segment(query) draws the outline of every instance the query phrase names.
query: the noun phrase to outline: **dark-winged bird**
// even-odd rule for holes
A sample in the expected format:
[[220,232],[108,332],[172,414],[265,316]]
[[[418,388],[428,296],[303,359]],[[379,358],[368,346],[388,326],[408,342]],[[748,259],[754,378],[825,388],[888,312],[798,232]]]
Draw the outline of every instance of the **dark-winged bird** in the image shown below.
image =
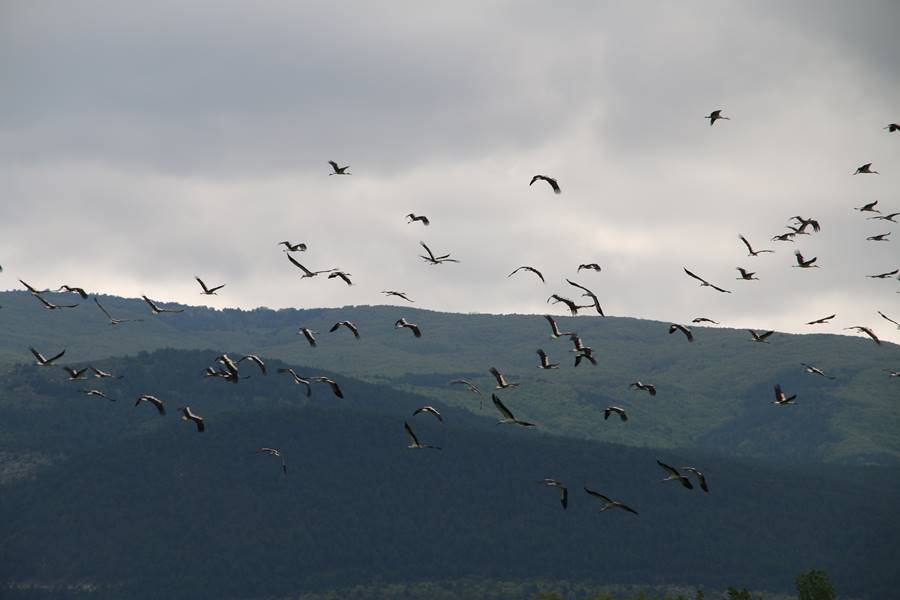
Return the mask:
[[553,190],[555,194],[560,194],[561,190],[556,180],[553,178],[543,175],[534,175],[529,184],[530,186],[537,181],[544,181],[548,183]]
[[347,171],[349,165],[341,167],[333,160],[329,160],[328,163],[332,167],[333,171],[332,173],[329,173],[329,176],[334,175],[353,175]]
[[492,394],[492,400],[494,405],[501,414],[503,418],[497,424],[514,424],[526,427],[535,427],[535,424],[517,419],[513,414],[501,401],[496,394]]
[[203,291],[201,293],[204,295],[216,295],[217,290],[222,289],[227,284],[223,284],[216,286],[212,287],[208,287],[199,277],[195,276],[195,280],[199,283]]
[[435,449],[440,450],[441,448],[437,446],[421,444],[416,436],[406,421],[404,421],[404,428],[406,432],[409,442],[408,448],[413,449]]

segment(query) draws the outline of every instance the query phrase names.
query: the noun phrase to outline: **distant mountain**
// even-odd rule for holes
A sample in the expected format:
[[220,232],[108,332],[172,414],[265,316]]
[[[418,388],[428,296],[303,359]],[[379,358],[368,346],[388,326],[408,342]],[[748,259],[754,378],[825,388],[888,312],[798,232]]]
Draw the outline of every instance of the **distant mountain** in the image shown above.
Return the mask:
[[[163,350],[96,364],[124,378],[70,382],[61,369],[22,365],[9,369],[0,382],[0,585],[3,598],[269,598],[357,585],[463,579],[508,580],[542,579],[649,585],[674,584],[723,588],[729,585],[786,592],[792,588],[794,575],[810,568],[826,569],[844,597],[888,598],[899,582],[893,564],[900,547],[900,527],[894,515],[900,498],[900,474],[896,468],[777,464],[721,456],[707,450],[638,448],[550,435],[545,429],[508,426],[437,401],[300,363],[292,365],[298,373],[331,375],[341,384],[345,398],[335,398],[326,386],[314,386],[311,398],[289,377],[272,373],[285,363],[270,359],[267,377],[245,362],[239,384],[201,376],[215,351]],[[657,459],[679,466],[692,464],[706,471],[712,491],[688,490],[663,478]],[[639,516],[616,510],[599,513],[600,504],[582,490],[585,485],[634,506]],[[406,419],[424,442],[441,446],[443,450],[410,450],[403,428]],[[177,407],[187,405],[207,420],[205,433],[178,418]],[[557,490],[536,483],[549,476],[569,485],[569,507],[563,511]],[[140,393],[152,393],[167,403],[167,415],[133,401]],[[285,477],[276,458],[254,453],[262,446],[281,448],[289,469]],[[445,422],[411,412],[427,401],[442,411]],[[514,410],[531,419],[529,404],[511,393],[503,395]],[[80,394],[85,387],[101,387],[115,402]]]
[[[623,318],[590,316],[556,318],[563,330],[577,330],[600,364],[574,367],[569,339],[551,339],[549,326],[541,316],[445,314],[401,306],[350,307],[331,309],[241,311],[186,307],[184,313],[152,316],[143,301],[100,296],[102,304],[117,318],[143,318],[143,322],[111,326],[90,299],[71,310],[47,311],[25,292],[0,293],[0,323],[6,331],[0,341],[0,367],[31,361],[29,345],[50,352],[66,348],[65,361],[75,364],[161,348],[207,349],[249,352],[349,375],[371,383],[383,383],[480,414],[494,413],[489,403],[481,410],[478,397],[446,384],[451,378],[469,377],[488,394],[495,384],[487,369],[494,365],[521,387],[501,394],[522,414],[539,423],[544,431],[571,437],[650,447],[697,447],[740,456],[780,461],[896,465],[900,460],[900,414],[894,409],[900,394],[900,379],[888,377],[881,369],[900,368],[900,347],[889,343],[878,346],[868,339],[845,336],[773,334],[768,343],[753,343],[745,330],[694,327],[694,344],[679,333],[668,335],[668,323]],[[799,396],[795,405],[781,407],[772,405],[774,383]],[[627,424],[603,420],[603,409],[610,404],[624,406],[631,417]],[[362,335],[358,341],[346,330],[327,332],[337,320],[356,321]],[[537,369],[536,349],[543,348],[561,368],[547,371]],[[402,316],[422,326],[422,339],[392,325]],[[657,385],[656,397],[628,389],[628,383],[639,380]],[[318,331],[318,347],[311,348],[297,330],[304,326]],[[831,380],[804,372],[800,362],[813,364],[837,379]]]

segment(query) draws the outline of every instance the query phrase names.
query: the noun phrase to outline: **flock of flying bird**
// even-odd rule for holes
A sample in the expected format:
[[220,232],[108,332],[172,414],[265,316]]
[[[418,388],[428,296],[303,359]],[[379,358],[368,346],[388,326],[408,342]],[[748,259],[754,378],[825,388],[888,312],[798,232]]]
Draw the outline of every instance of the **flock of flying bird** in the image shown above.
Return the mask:
[[[247,376],[240,374],[240,364],[245,361],[253,362],[263,376],[268,374],[267,368],[262,358],[251,354],[235,360],[223,353],[204,372],[204,377],[219,378],[235,385]],[[488,370],[497,382],[491,400],[500,417],[497,423],[532,428],[537,424],[518,418],[495,392],[517,388],[519,383],[510,382],[495,366]],[[279,241],[290,264],[298,270],[302,279],[322,275],[353,285],[351,274],[338,268],[315,270],[307,268],[291,255],[307,251],[307,244]],[[551,294],[546,302],[564,305],[573,316],[585,308],[605,317],[597,295],[588,287],[566,278],[567,283],[590,302],[584,304],[557,293]],[[677,481],[685,489],[693,489],[692,476],[705,493],[710,489],[705,474],[693,466],[677,468],[658,460],[657,464],[666,475],[662,481]],[[576,332],[562,332],[552,316],[546,315],[552,338],[570,338],[575,368],[585,361],[597,365],[593,349],[585,344]],[[90,297],[82,287],[64,285],[55,290],[36,288],[20,279],[21,283],[46,310],[73,309],[79,305],[52,302],[43,296],[51,292],[76,294],[85,301]],[[794,242],[796,237],[822,231],[818,220],[797,215],[790,218],[787,231],[771,237],[772,242]],[[337,382],[325,376],[301,376],[290,368],[279,368],[278,373],[290,376],[294,384],[304,386],[306,396],[312,395],[312,384],[326,384],[337,398],[343,398],[343,392]],[[63,367],[72,381],[86,380],[90,371],[93,378],[104,379],[118,377],[89,365],[80,369]],[[600,512],[616,508],[638,515],[636,509],[584,486],[585,492],[602,503]],[[437,254],[424,242],[419,243],[426,253],[418,256],[431,266],[461,262],[449,253]],[[900,212],[882,214],[874,201],[854,209],[862,213],[874,213],[869,219],[894,223]],[[178,407],[182,420],[193,422],[198,433],[205,431],[205,420],[188,406]],[[421,443],[407,420],[403,422],[409,449],[442,449],[434,445]],[[558,489],[562,508],[568,507],[568,488],[562,481],[548,477],[537,483]],[[50,367],[65,355],[65,349],[49,357],[30,347],[37,366]],[[146,403],[154,406],[160,416],[166,415],[165,403],[154,395],[144,394],[137,398],[135,406]],[[183,309],[164,308],[147,296],[141,296],[153,316],[183,312]],[[780,406],[794,404],[798,394],[786,395],[779,384],[774,384],[774,404]],[[709,281],[685,267],[684,273],[706,287],[721,293],[733,292]],[[279,458],[283,475],[288,474],[284,454],[278,448],[262,447],[254,452]],[[803,269],[818,268],[817,257],[807,258],[797,249],[794,267]],[[415,338],[422,338],[423,332],[419,326],[401,317],[394,324],[395,329],[408,329]],[[360,330],[352,321],[342,320],[337,322],[328,331],[333,333],[345,328],[359,341]],[[562,193],[557,179],[539,173],[530,180],[529,187],[539,181],[547,183],[555,194]],[[94,296],[93,301],[112,326],[144,320],[114,318]],[[680,331],[690,343],[694,341],[694,334],[689,325],[671,323],[668,329],[669,335]],[[522,265],[510,272],[508,278],[520,273],[529,273],[546,283],[543,273],[532,265]],[[605,421],[615,414],[623,423],[629,418],[625,409],[619,406],[607,406],[603,411]],[[559,369],[559,363],[553,363],[544,349],[538,348],[539,368],[547,370]],[[744,235],[738,235],[750,258],[775,251],[770,249],[756,249]],[[195,276],[203,295],[217,295],[227,284],[210,285]],[[421,406],[412,415],[430,415],[442,424],[444,417],[434,406]],[[635,381],[629,385],[631,389],[657,396],[656,385]],[[316,331],[303,326],[298,332],[313,349],[317,346]],[[757,272],[737,266],[738,281],[758,281]],[[464,386],[466,391],[482,396],[481,390],[469,380],[455,379],[448,384]],[[775,332],[749,330],[753,342],[766,343]],[[877,345],[882,343],[868,326],[854,325],[846,328],[868,335]],[[414,303],[406,291],[384,290],[383,295]],[[835,379],[813,365],[801,363],[805,372],[830,379]],[[330,161],[333,175],[350,176],[349,167]],[[431,224],[427,216],[410,213],[405,216],[408,223]],[[577,272],[602,272],[599,263],[586,263],[578,265]],[[115,401],[99,388],[82,389],[83,394]],[[719,109],[705,117],[713,125],[719,120],[730,120]],[[868,163],[858,167],[853,174],[879,174]],[[826,324],[837,316],[834,314],[809,321],[807,325]],[[869,236],[866,241],[887,242],[891,232]],[[900,269],[867,277],[884,279],[896,276]],[[692,324],[719,323],[708,317],[693,318]],[[878,310],[880,316],[900,328],[900,323]],[[891,134],[900,130],[900,125],[892,124],[885,127]],[[893,377],[900,377],[900,371],[885,369]]]

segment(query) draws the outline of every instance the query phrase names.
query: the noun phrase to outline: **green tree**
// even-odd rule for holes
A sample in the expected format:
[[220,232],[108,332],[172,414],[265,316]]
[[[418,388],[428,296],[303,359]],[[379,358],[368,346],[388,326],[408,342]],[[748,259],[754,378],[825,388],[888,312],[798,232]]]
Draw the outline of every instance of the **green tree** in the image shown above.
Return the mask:
[[810,570],[810,571],[796,575],[795,582],[799,600],[835,600],[836,596],[834,588],[826,572],[819,570]]

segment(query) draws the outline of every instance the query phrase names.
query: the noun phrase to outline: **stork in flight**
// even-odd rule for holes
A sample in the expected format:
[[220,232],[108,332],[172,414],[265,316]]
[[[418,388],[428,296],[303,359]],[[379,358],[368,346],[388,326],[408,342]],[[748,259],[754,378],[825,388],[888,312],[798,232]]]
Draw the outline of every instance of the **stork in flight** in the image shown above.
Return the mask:
[[822,370],[814,366],[804,363],[799,363],[804,367],[804,371],[810,374],[818,375],[826,378],[832,380],[836,379],[835,377],[826,375]]
[[795,220],[799,225],[797,232],[799,234],[808,234],[805,230],[807,227],[811,226],[814,232],[820,232],[821,228],[820,224],[816,219],[812,218],[807,219],[798,215],[791,217],[791,220]]
[[656,460],[657,464],[669,475],[662,480],[663,482],[675,480],[679,482],[684,487],[688,489],[693,489],[693,486],[689,478],[685,476],[678,470],[673,467],[661,462],[662,461]]
[[740,277],[736,278],[738,280],[742,280],[749,281],[754,280],[758,281],[760,279],[753,276],[757,273],[753,272],[750,272],[741,267],[736,267],[740,274]]
[[556,179],[543,175],[534,175],[530,181],[529,186],[533,185],[537,181],[544,181],[548,183],[553,190],[555,194],[560,194],[561,190],[556,180]]
[[318,376],[314,377],[310,377],[309,381],[315,383],[323,383],[329,385],[332,392],[336,397],[340,398],[344,397],[343,393],[337,382],[327,377],[323,376]]
[[831,315],[805,323],[808,325],[825,324],[829,323],[831,319],[835,318],[836,314]]
[[281,241],[275,245],[283,245],[285,248],[284,252],[288,252],[307,251],[307,244],[301,242],[293,244],[289,241]]
[[62,367],[68,373],[70,381],[87,379],[86,374],[90,367],[85,367],[81,369],[75,369],[71,367]]
[[95,296],[94,301],[98,307],[108,319],[110,325],[118,325],[122,323],[131,322],[139,322],[144,320],[142,319],[117,319],[113,318],[110,314],[99,302]]
[[150,395],[140,395],[135,404],[136,407],[142,402],[147,402],[155,406],[161,416],[166,414],[164,403],[160,400],[154,396]]
[[426,405],[417,409],[413,412],[413,416],[422,413],[426,413],[431,414],[438,419],[439,422],[443,422],[443,417],[437,409],[430,405]]
[[808,260],[804,259],[802,253],[798,250],[794,252],[797,264],[791,267],[806,268],[819,268],[819,265],[813,264],[817,261],[817,257],[814,257]]
[[311,388],[311,381],[298,375],[293,369],[289,368],[279,368],[277,372],[280,374],[283,373],[290,374],[293,379],[293,383],[299,385],[304,385],[306,389],[306,395],[307,397],[311,396],[312,391]]
[[701,489],[705,492],[709,492],[707,481],[704,474],[696,468],[689,466],[685,466],[687,467],[682,467],[682,470],[686,471],[697,478],[699,484]]
[[711,284],[701,277],[695,274],[689,270],[687,268],[683,267],[684,272],[691,277],[699,281],[702,288],[703,287],[710,287],[720,292],[727,293],[731,293],[730,291]]
[[493,375],[497,382],[497,386],[495,386],[495,389],[504,389],[517,387],[520,385],[517,383],[509,383],[504,376],[499,370],[492,366],[488,371]]
[[31,294],[36,298],[43,304],[46,309],[51,310],[59,309],[64,308],[74,308],[80,305],[77,304],[69,305],[58,305],[50,302],[45,299],[39,294]]
[[355,324],[350,321],[343,320],[336,323],[330,328],[329,332],[334,332],[338,330],[341,326],[345,327],[350,330],[356,339],[360,339],[360,335],[358,329]]
[[424,242],[420,241],[420,245],[425,249],[429,256],[424,256],[420,255],[421,258],[430,264],[435,265],[447,262],[459,263],[460,261],[456,259],[451,259],[449,253],[441,256],[436,256]]
[[862,212],[867,212],[880,213],[880,210],[875,208],[879,201],[877,200],[870,203],[864,205],[860,207],[854,207],[853,211],[854,210]]
[[517,419],[513,414],[501,401],[497,395],[492,393],[492,401],[494,405],[503,417],[497,424],[513,424],[528,427],[535,427],[535,424],[525,421]]
[[352,274],[336,269],[331,271],[328,276],[328,279],[339,278],[345,282],[348,286],[352,286],[353,284],[350,279]]
[[406,215],[407,222],[411,224],[412,223],[417,221],[421,222],[425,226],[430,225],[430,221],[426,216],[422,215],[415,215],[414,213],[410,213]]
[[599,512],[604,512],[611,509],[618,508],[636,515],[638,515],[638,512],[627,505],[621,502],[612,499],[600,493],[585,487],[584,488],[585,492],[592,496],[597,498],[604,502],[604,503]]
[[622,422],[628,421],[628,417],[626,412],[623,408],[616,406],[609,406],[604,409],[604,420],[608,420],[611,414],[617,414]]
[[56,292],[65,292],[74,293],[80,296],[84,300],[88,299],[88,295],[84,289],[80,287],[70,286],[65,284],[56,290]]
[[703,117],[710,120],[710,127],[718,120],[724,119],[725,120],[730,120],[730,118],[721,115],[722,109],[711,111],[710,115]]
[[541,485],[558,488],[560,492],[560,501],[564,511],[567,507],[568,501],[568,491],[566,486],[561,481],[550,478],[545,478],[537,483]]
[[867,237],[865,241],[888,242],[891,241],[886,238],[891,235],[892,232],[888,232],[886,233],[880,234],[872,236]]
[[52,366],[54,362],[60,358],[64,355],[66,351],[64,349],[56,355],[50,358],[47,358],[33,347],[29,347],[29,349],[34,356],[36,360],[36,365],[41,366]]
[[351,166],[348,165],[341,167],[337,164],[339,163],[329,159],[328,164],[332,166],[333,172],[329,174],[329,176],[334,175],[351,175],[353,174],[346,171]]
[[697,317],[693,319],[692,318],[692,323],[697,324],[707,322],[705,323],[710,323],[718,325],[720,323],[709,318],[703,317]]
[[409,444],[407,447],[411,449],[433,449],[440,450],[441,448],[437,446],[421,444],[409,425],[405,420],[404,422],[404,428],[406,433],[409,440]]
[[794,242],[793,238],[796,236],[796,232],[789,232],[778,235],[771,238],[771,242],[772,241]]
[[889,317],[883,313],[879,310],[878,309],[878,314],[884,319],[894,324],[895,326],[896,324],[899,330],[900,328],[900,322],[897,321]]
[[890,133],[900,131],[900,124],[895,123],[891,123],[886,126],[883,129],[887,130]]
[[86,389],[81,391],[83,394],[89,396],[95,396],[104,398],[110,401],[116,401],[115,399],[108,396],[100,390],[94,389]]
[[775,331],[758,332],[751,329],[747,331],[749,331],[752,337],[750,341],[764,343],[768,343],[768,337],[772,336]]
[[898,222],[894,220],[897,216],[900,216],[900,212],[895,212],[885,215],[879,215],[867,218],[867,220],[884,220],[893,223]]
[[766,249],[762,250],[754,250],[750,243],[743,235],[739,235],[739,238],[744,244],[747,247],[749,254],[748,256],[755,257],[762,253],[774,253],[774,251]]
[[520,266],[508,275],[508,278],[520,271],[524,270],[529,271],[533,273],[544,283],[546,283],[544,277],[540,271],[533,267],[529,266]]
[[536,368],[547,369],[558,369],[560,364],[556,363],[550,363],[548,355],[541,349],[538,349],[536,352],[540,359],[540,363]]
[[50,292],[50,289],[39,290],[27,283],[23,280],[19,279],[20,283],[22,283],[31,294],[37,295]]
[[267,369],[265,363],[257,355],[251,354],[244,356],[237,361],[237,364],[245,360],[249,360],[257,365],[263,375],[267,375]]
[[671,323],[668,331],[670,335],[676,331],[681,331],[686,337],[689,342],[693,342],[694,340],[691,330],[687,327],[683,325],[674,323],[672,325]]
[[579,272],[583,269],[590,270],[597,272],[601,272],[602,270],[601,266],[596,263],[588,263],[584,264],[580,264],[577,269],[577,272]]
[[543,315],[550,325],[551,329],[551,335],[553,338],[557,338],[561,336],[567,336],[572,335],[572,332],[560,332],[556,322],[552,317],[548,315]]
[[263,447],[257,450],[254,454],[260,454],[264,453],[281,459],[281,463],[283,475],[286,476],[287,474],[287,468],[285,460],[283,455],[281,451],[275,448]]
[[860,174],[879,174],[878,171],[871,170],[872,163],[867,163],[857,168],[853,175]]
[[319,332],[304,327],[299,330],[297,334],[301,334],[304,336],[311,347],[316,347],[317,343],[314,334],[317,334]]
[[639,391],[646,391],[652,396],[656,396],[657,392],[655,385],[651,384],[645,384],[640,381],[637,381],[629,384],[629,389],[633,389]]
[[900,272],[900,269],[896,269],[892,271],[879,274],[872,275],[868,275],[865,277],[872,278],[879,278],[883,279],[892,277]]
[[464,385],[467,392],[476,394],[479,396],[480,406],[483,410],[483,404],[482,393],[477,386],[476,386],[469,381],[464,379],[455,379],[447,383],[450,385]]
[[565,304],[569,309],[571,315],[574,316],[577,314],[579,308],[584,308],[578,305],[572,300],[557,294],[552,294],[547,301],[548,303],[552,301],[554,304],[561,303]]
[[182,414],[181,419],[185,421],[191,421],[195,423],[198,432],[203,432],[205,429],[204,419],[198,415],[192,412],[190,406],[185,406],[179,408]]
[[142,295],[142,299],[150,306],[152,315],[158,315],[164,313],[180,313],[184,312],[184,309],[165,309],[160,307],[153,301],[146,296]]
[[408,302],[413,303],[415,302],[408,297],[406,292],[402,292],[391,290],[385,290],[381,292],[387,296],[392,296],[401,298]]
[[593,307],[601,317],[605,317],[604,313],[597,297],[592,291],[585,287],[566,278],[567,283],[583,291],[582,297],[590,297],[592,304],[584,306],[580,306],[577,308],[586,308]]
[[777,405],[787,405],[792,404],[796,400],[797,394],[786,397],[780,385],[781,384],[775,384],[774,389],[775,400],[773,403]]
[[844,328],[846,330],[856,330],[857,332],[865,334],[871,338],[877,345],[881,345],[881,341],[879,339],[875,334],[872,329],[864,326],[852,326]]
[[216,286],[212,287],[208,287],[198,276],[195,276],[195,280],[199,283],[203,291],[200,293],[203,295],[216,295],[217,290],[222,289],[227,284],[223,284]]
[[414,337],[419,338],[422,336],[421,330],[417,324],[409,322],[403,317],[402,317],[395,322],[395,329],[404,328],[411,330],[414,335]]
[[320,274],[326,273],[330,273],[337,270],[335,269],[322,270],[316,271],[312,271],[308,269],[303,265],[293,258],[290,254],[286,254],[289,261],[296,267],[302,271],[301,278],[309,278],[314,277]]

